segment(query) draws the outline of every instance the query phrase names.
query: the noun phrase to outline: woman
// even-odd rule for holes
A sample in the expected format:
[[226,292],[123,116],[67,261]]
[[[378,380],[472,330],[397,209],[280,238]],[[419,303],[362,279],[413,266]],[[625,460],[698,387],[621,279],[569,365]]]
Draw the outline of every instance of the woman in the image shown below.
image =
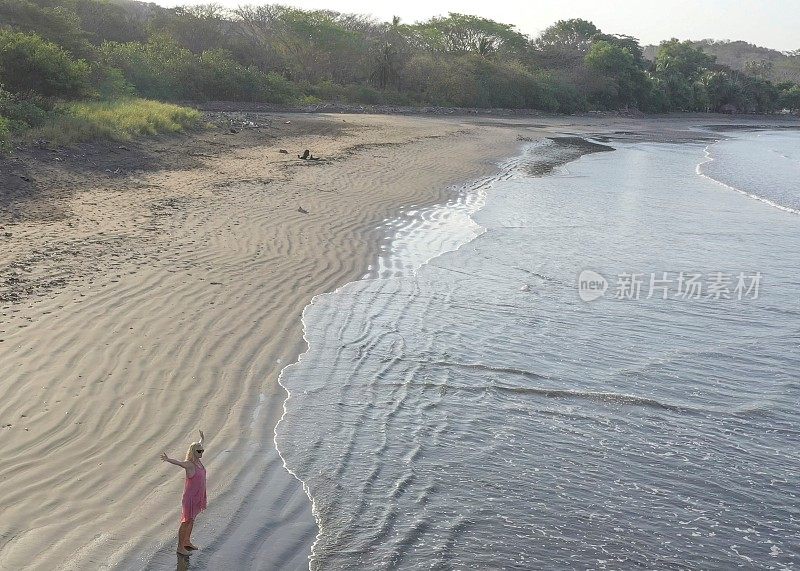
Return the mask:
[[182,462],[168,457],[166,453],[162,451],[161,460],[185,468],[186,476],[182,505],[181,523],[179,528],[177,554],[187,557],[194,550],[199,549],[191,543],[190,538],[195,517],[206,508],[207,503],[206,492],[206,471],[201,461],[204,450],[204,437],[203,432],[199,431],[201,441],[192,443],[187,451],[185,461]]

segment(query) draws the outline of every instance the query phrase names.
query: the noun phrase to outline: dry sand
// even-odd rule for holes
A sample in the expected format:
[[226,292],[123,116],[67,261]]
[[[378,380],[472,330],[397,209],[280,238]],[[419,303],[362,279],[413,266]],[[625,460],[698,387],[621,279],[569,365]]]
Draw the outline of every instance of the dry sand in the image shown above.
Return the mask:
[[[489,173],[497,160],[514,154],[520,137],[535,138],[551,133],[614,132],[623,137],[681,137],[668,131],[704,121],[688,120],[679,125],[637,120],[444,118],[260,115],[256,127],[230,136],[225,127],[176,139],[148,141],[107,148],[84,146],[75,151],[32,151],[0,164],[0,458],[0,569],[173,568],[183,477],[180,469],[158,461],[161,450],[180,458],[200,428],[206,432],[209,509],[198,518],[193,540],[205,549],[192,556],[192,568],[304,569],[316,529],[302,486],[284,470],[271,440],[286,395],[277,382],[278,373],[305,349],[299,315],[312,297],[362,276],[381,244],[375,226],[404,206],[442,201],[449,186]],[[295,155],[307,147],[324,161],[299,161]]]

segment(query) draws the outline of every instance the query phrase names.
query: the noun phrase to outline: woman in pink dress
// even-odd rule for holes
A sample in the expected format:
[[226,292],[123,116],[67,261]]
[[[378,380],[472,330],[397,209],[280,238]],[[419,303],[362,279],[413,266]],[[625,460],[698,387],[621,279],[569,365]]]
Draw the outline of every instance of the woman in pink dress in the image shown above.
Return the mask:
[[206,470],[201,461],[204,450],[204,434],[200,431],[200,441],[191,444],[186,454],[186,459],[182,462],[168,457],[166,453],[162,451],[161,460],[185,468],[186,476],[182,504],[181,523],[179,527],[177,553],[184,556],[190,555],[191,551],[198,549],[190,540],[195,517],[206,508],[207,503],[206,490]]

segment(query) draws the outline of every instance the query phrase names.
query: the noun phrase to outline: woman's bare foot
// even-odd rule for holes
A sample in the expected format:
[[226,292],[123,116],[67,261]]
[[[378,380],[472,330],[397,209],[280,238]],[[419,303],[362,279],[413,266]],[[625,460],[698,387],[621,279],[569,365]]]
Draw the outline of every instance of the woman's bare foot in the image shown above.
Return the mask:
[[184,548],[178,548],[176,551],[178,555],[184,556],[188,556],[192,553]]
[[192,543],[190,543],[184,546],[184,548],[188,550],[198,550],[199,548]]

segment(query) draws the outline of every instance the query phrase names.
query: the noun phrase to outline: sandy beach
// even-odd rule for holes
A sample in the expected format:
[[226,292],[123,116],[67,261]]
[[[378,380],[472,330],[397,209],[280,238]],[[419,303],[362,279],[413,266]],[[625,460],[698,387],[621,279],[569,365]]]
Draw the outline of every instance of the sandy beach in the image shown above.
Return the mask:
[[[4,211],[0,287],[0,378],[2,382],[2,498],[0,512],[0,568],[73,569],[175,565],[173,538],[179,515],[182,473],[157,459],[161,450],[180,458],[200,427],[207,433],[210,508],[197,524],[196,541],[205,547],[219,546],[207,562],[257,561],[260,568],[303,568],[316,530],[307,499],[298,483],[284,471],[271,436],[286,394],[276,383],[278,372],[304,349],[299,314],[312,297],[362,275],[377,247],[371,229],[402,205],[435,201],[453,184],[491,170],[493,160],[513,153],[517,134],[509,129],[471,127],[439,120],[342,116],[309,118],[276,116],[263,119],[273,126],[251,131],[250,140],[238,145],[223,131],[166,143],[164,169],[119,173],[129,148],[119,150],[121,167],[78,170],[79,159],[56,154],[9,165],[43,187],[35,198],[12,201]],[[299,161],[295,155],[309,147],[322,161]],[[169,157],[184,162],[191,153],[192,164],[169,168]],[[167,557],[151,559],[161,549]]]
[[[180,459],[199,429],[205,430],[209,479],[209,509],[198,519],[193,538],[204,550],[192,559],[193,568],[304,569],[317,530],[308,499],[298,481],[285,471],[272,441],[287,393],[277,383],[279,372],[305,350],[300,315],[312,298],[362,276],[382,246],[376,226],[403,207],[441,202],[453,186],[493,172],[499,160],[514,155],[522,141],[553,135],[606,135],[629,140],[698,140],[711,135],[695,131],[694,126],[744,122],[741,118],[630,119],[597,117],[524,118],[253,114],[236,115],[235,134],[226,126],[231,116],[211,114],[218,127],[178,137],[66,150],[30,149],[0,163],[0,500],[0,569],[173,569],[183,476],[179,469],[158,460],[162,450]],[[296,156],[308,148],[320,161],[302,161]]]

